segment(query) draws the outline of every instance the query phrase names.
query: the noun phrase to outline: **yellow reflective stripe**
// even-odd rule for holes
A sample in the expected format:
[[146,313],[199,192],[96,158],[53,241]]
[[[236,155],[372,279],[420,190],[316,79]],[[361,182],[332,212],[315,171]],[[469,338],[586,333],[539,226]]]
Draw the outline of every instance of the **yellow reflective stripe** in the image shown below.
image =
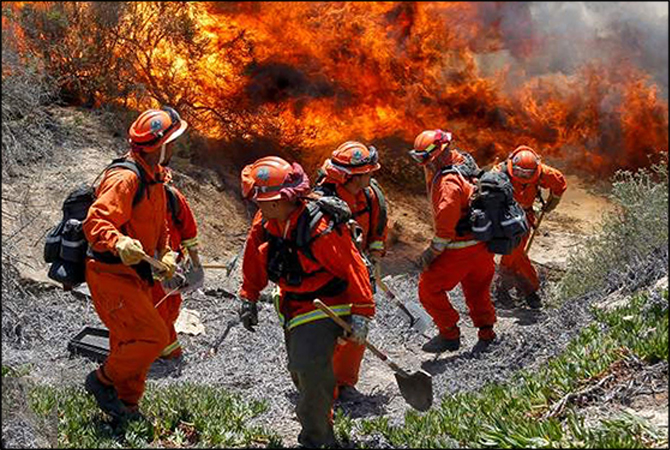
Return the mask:
[[281,298],[281,291],[279,286],[275,286],[271,294],[272,300],[273,298],[273,303],[275,310],[282,325],[283,327],[285,320],[283,315],[280,311],[279,303]]
[[178,340],[175,340],[174,342],[170,344],[161,352],[161,356],[166,356],[173,352],[175,350],[180,347]]
[[384,245],[383,241],[375,241],[371,243],[370,242],[369,249],[372,250],[382,250],[384,249]]
[[473,240],[469,240],[467,241],[461,241],[451,242],[445,246],[447,247],[445,248],[454,249],[458,249],[467,247],[475,245],[480,243],[482,241]]
[[190,239],[182,240],[181,245],[185,247],[185,248],[189,248],[198,245],[198,238],[197,236]]
[[[317,320],[321,319],[328,318],[328,315],[321,310],[317,309],[307,313],[301,314],[295,317],[289,321],[288,328],[290,330],[297,326]],[[351,314],[351,304],[346,304],[344,305],[335,305],[333,306],[329,305],[329,308],[338,316],[345,316]]]

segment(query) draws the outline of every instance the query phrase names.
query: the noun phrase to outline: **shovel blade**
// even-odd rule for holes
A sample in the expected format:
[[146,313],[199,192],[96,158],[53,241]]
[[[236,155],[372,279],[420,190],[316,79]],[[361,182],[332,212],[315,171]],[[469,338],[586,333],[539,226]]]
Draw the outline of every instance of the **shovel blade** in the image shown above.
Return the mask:
[[400,391],[403,397],[410,406],[419,411],[427,411],[432,405],[433,400],[432,379],[431,375],[423,370],[410,374],[395,373],[396,380]]
[[411,324],[411,328],[420,334],[424,333],[430,326],[432,322],[432,318],[420,307],[410,302],[404,304],[407,309],[414,318],[410,318]]

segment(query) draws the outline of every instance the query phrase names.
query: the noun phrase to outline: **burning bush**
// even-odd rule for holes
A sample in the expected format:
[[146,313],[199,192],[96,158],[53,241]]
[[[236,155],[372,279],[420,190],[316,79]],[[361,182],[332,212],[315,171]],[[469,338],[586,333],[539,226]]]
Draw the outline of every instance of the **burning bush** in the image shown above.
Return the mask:
[[[240,3],[223,5],[205,2],[48,2],[36,4],[3,4],[3,29],[15,27],[22,56],[35,55],[67,103],[90,105],[120,105],[136,110],[167,103],[177,108],[197,130],[220,141],[223,153],[239,150],[248,160],[271,153],[294,157],[313,171],[340,142],[354,139],[377,145],[382,155],[382,176],[418,187],[421,177],[408,177],[406,150],[420,130],[440,127],[453,130],[462,147],[473,152],[482,165],[504,157],[520,143],[536,147],[541,153],[566,158],[576,166],[598,172],[647,165],[647,154],[657,156],[668,147],[668,105],[648,71],[658,66],[645,63],[659,52],[645,50],[644,22],[634,26],[620,18],[601,36],[585,25],[571,34],[552,35],[556,22],[575,27],[576,19],[562,10],[539,4],[471,3]],[[588,5],[584,10],[605,21],[611,18]]]

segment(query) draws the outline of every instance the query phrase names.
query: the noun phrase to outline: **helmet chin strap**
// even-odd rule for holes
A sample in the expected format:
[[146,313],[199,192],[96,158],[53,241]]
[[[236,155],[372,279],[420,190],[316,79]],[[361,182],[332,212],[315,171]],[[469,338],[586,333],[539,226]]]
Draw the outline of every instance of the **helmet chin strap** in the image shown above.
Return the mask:
[[159,165],[160,165],[164,166],[167,165],[167,161],[165,161],[166,148],[166,144],[164,142],[161,147],[161,151],[159,161]]

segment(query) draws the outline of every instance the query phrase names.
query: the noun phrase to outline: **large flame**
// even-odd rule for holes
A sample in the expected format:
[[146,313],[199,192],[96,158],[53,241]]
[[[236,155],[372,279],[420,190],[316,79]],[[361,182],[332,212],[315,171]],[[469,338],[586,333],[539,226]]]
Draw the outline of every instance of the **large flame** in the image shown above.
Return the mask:
[[[545,42],[534,35],[528,5],[521,3],[405,3],[401,2],[229,3],[185,2],[183,6],[197,25],[197,38],[203,45],[198,59],[191,60],[168,39],[159,40],[151,50],[151,65],[139,47],[136,54],[118,53],[117,57],[133,59],[139,81],[152,86],[148,96],[122,99],[124,103],[138,109],[169,102],[181,109],[193,126],[209,136],[227,141],[264,139],[299,156],[306,165],[315,166],[343,141],[354,139],[381,144],[382,158],[402,158],[416,135],[424,129],[441,128],[453,131],[461,148],[472,151],[482,164],[503,158],[519,144],[531,145],[543,154],[563,158],[583,168],[598,172],[646,165],[653,156],[668,150],[668,105],[649,75],[627,58],[618,58],[616,67],[594,60],[568,75],[548,71],[536,76],[526,73],[525,63],[542,52]],[[152,22],[171,19],[156,14],[150,3],[137,3],[127,14],[145,15],[149,31]],[[496,59],[503,61],[498,70],[484,75],[481,61]],[[127,17],[119,23],[120,30],[131,23]],[[98,102],[120,101],[100,95]]]

